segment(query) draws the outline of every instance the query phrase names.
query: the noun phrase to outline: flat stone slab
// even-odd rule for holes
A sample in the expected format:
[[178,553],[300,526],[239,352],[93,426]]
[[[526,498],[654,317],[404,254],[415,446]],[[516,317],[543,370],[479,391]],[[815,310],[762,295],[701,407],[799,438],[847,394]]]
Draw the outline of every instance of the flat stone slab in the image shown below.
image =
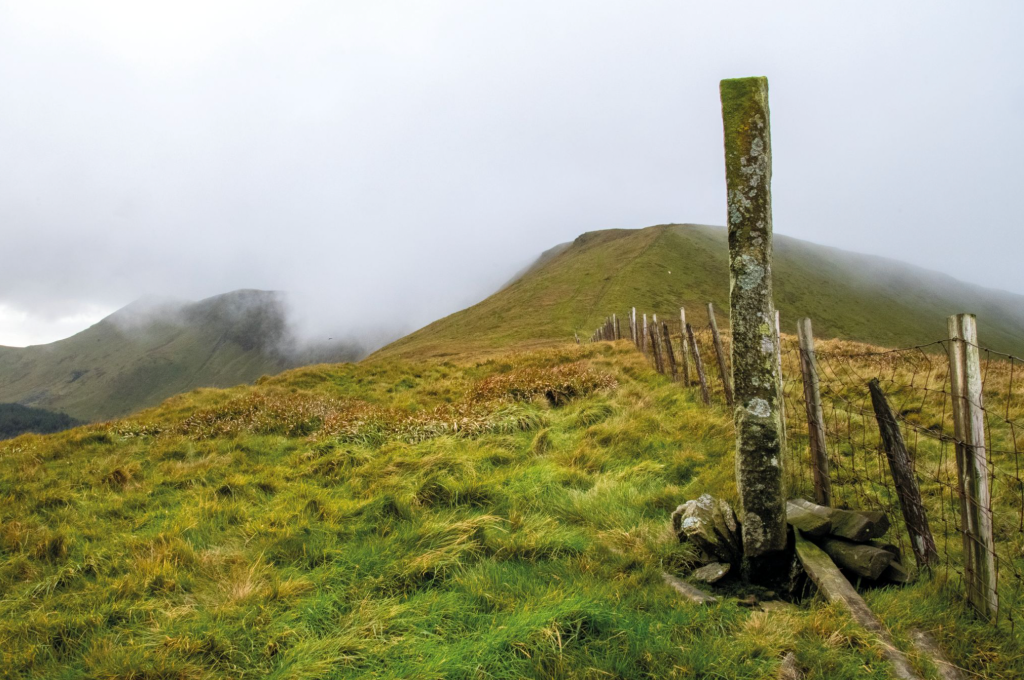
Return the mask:
[[829,520],[831,524],[829,534],[857,542],[863,542],[883,536],[889,530],[889,522],[887,517],[884,513],[876,511],[858,511],[838,509],[819,505],[803,499],[791,499],[787,504],[787,511],[790,504],[820,518]]
[[690,576],[694,579],[710,584],[716,583],[726,576],[731,571],[731,565],[727,563],[713,562],[694,571]]
[[891,664],[894,677],[904,680],[924,680],[913,668],[905,654],[896,647],[889,632],[872,612],[864,601],[831,560],[827,554],[797,532],[796,537],[796,547],[797,555],[806,572],[828,602],[837,602],[847,610],[859,625],[874,634],[884,656]]
[[692,585],[663,571],[662,576],[664,582],[671,587],[678,593],[694,603],[699,604],[713,604],[717,602],[717,598],[704,592]]

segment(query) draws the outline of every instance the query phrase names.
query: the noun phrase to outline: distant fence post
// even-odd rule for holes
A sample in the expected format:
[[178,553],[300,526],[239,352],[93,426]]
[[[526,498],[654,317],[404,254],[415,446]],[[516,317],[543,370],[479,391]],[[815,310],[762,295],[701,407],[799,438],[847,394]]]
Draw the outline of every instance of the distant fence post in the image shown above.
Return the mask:
[[773,328],[774,316],[772,279],[771,148],[767,78],[758,77],[723,80],[720,85],[724,133],[727,191],[733,386],[737,406],[733,409],[737,439],[736,472],[741,514],[745,577],[750,580],[766,582],[781,577],[790,564],[785,555],[787,528],[783,482],[782,429],[779,412],[778,346]]
[[683,369],[683,382],[688,388],[691,384],[689,349],[688,351],[689,341],[687,335],[686,328],[687,324],[685,314],[685,309],[680,306],[681,336],[681,361]]
[[667,358],[673,382],[674,381],[678,381],[678,376],[677,365],[673,350],[671,343],[669,328],[666,322],[662,321],[662,326],[664,350]]
[[709,321],[723,385],[726,402],[728,406],[732,407],[734,402],[731,381],[731,376],[729,372],[721,339],[718,329],[713,304],[709,302],[707,306]]
[[938,552],[932,535],[914,471],[913,464],[898,424],[878,381],[876,377],[869,382],[869,390],[882,442],[891,470],[904,520],[911,539],[911,544],[919,568],[927,568],[938,562]]
[[822,405],[820,393],[820,385],[816,360],[812,324],[809,318],[799,319],[797,326],[800,351],[800,360],[805,404],[808,424],[809,444],[811,454],[815,495],[815,500],[819,505],[830,506],[832,501],[832,493]]
[[957,314],[948,318],[950,374],[954,421],[955,443],[962,513],[965,572],[968,600],[977,611],[988,619],[994,619],[998,612],[997,579],[992,526],[991,500],[988,479],[981,372],[977,338],[976,317],[970,314]]
[[702,399],[705,405],[710,405],[710,397],[703,365],[698,346],[695,340],[691,325],[687,323],[685,326],[686,333],[690,347],[693,353],[695,366],[699,381]]
[[652,318],[652,321],[649,332],[656,370],[663,375],[665,372],[664,360],[662,354],[660,339],[660,332],[658,329],[657,317],[655,313]]
[[575,342],[577,345],[581,344],[579,336],[577,331],[575,330],[574,329],[574,334]]
[[775,325],[776,337],[779,348],[778,356],[779,398],[779,410],[783,436],[783,450],[787,452],[787,419],[783,378],[782,363],[782,354],[780,316],[780,312],[776,308],[775,315]]

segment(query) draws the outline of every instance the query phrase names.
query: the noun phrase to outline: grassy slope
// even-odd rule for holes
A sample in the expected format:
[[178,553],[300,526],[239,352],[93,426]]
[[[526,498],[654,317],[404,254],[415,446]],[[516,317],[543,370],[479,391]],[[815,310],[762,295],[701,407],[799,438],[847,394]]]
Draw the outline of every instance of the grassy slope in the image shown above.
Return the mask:
[[[878,650],[838,611],[819,602],[755,613],[726,598],[719,606],[697,607],[681,601],[660,581],[661,570],[681,572],[691,556],[666,535],[668,515],[678,502],[706,491],[731,496],[731,420],[724,410],[696,405],[695,395],[653,373],[637,352],[625,344],[572,347],[496,357],[474,364],[377,362],[299,369],[245,388],[195,391],[126,420],[43,437],[28,435],[0,445],[0,675],[13,678],[521,678],[774,678],[780,653],[794,651],[808,678],[888,678]],[[938,584],[925,581],[909,588],[877,590],[868,597],[903,646],[910,625],[933,629],[956,663],[991,677],[1018,677],[1023,670],[1020,637],[972,622]],[[575,397],[555,407],[537,394],[561,385],[575,390]]]
[[[169,396],[201,386],[226,387],[248,382],[295,365],[274,350],[273,344],[282,337],[283,318],[276,308],[274,294],[257,291],[238,291],[189,305],[171,321],[151,319],[127,325],[113,319],[119,314],[124,314],[130,307],[70,338],[50,344],[25,348],[0,348],[0,400],[63,412],[84,421],[96,421],[126,414],[156,404]],[[354,359],[358,355],[336,352],[333,360]]]
[[8,439],[24,433],[39,433],[44,434],[62,431],[84,424],[67,415],[25,406],[18,404],[0,403],[0,439]]
[[[614,230],[588,233],[531,270],[519,280],[475,306],[446,317],[380,350],[375,356],[421,357],[492,350],[514,344],[533,345],[570,338],[577,328],[584,341],[610,312],[624,314],[630,305],[676,321],[679,306],[686,306],[688,318],[694,325],[706,323],[705,304],[710,301],[723,311],[728,309],[727,237],[723,228],[694,225],[669,225],[637,230]],[[892,347],[913,345],[943,338],[946,315],[967,310],[978,314],[982,342],[996,350],[1024,355],[1024,297],[985,289],[898,262],[828,248],[778,235],[775,242],[775,291],[785,330],[794,331],[797,317],[811,316],[818,336],[859,340]]]

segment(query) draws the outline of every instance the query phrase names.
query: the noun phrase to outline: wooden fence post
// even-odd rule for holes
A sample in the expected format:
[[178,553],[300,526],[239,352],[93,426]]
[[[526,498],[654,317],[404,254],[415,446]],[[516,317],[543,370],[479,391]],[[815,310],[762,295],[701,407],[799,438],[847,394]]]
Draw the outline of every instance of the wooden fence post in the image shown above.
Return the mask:
[[574,334],[575,342],[577,345],[581,344],[579,336],[577,331],[575,330],[574,329]]
[[613,314],[614,325],[615,329],[615,339],[620,340],[622,339],[620,322],[617,316]]
[[662,354],[660,339],[660,332],[658,329],[657,317],[655,313],[652,319],[652,323],[649,330],[653,356],[656,368],[659,373],[664,374],[665,372],[664,360]]
[[869,382],[869,390],[882,442],[894,481],[901,509],[918,566],[923,569],[937,563],[939,558],[935,542],[931,532],[914,471],[913,462],[906,447],[900,428],[876,377]]
[[687,336],[686,327],[685,309],[680,306],[681,336],[681,361],[683,368],[683,382],[688,388],[691,384],[689,351],[688,349],[689,341]]
[[776,337],[779,348],[778,357],[779,392],[780,398],[779,405],[780,419],[782,424],[783,440],[783,447],[784,451],[788,450],[786,441],[787,429],[787,421],[785,399],[783,371],[782,370],[782,354],[780,316],[779,310],[775,310],[775,325]]
[[724,390],[726,402],[728,406],[732,407],[734,402],[733,399],[732,380],[728,368],[723,347],[717,325],[713,303],[708,303],[707,307],[710,326]]
[[676,361],[671,343],[670,334],[667,322],[662,321],[662,325],[664,349],[668,362],[673,382],[678,381],[678,374]]
[[705,374],[698,346],[695,339],[691,326],[687,323],[685,326],[686,334],[688,339],[689,345],[693,352],[695,368],[698,376],[702,399],[705,405],[710,405],[710,397]]
[[737,437],[736,470],[744,555],[743,573],[748,580],[767,583],[782,578],[790,565],[785,550],[788,541],[783,480],[782,429],[779,414],[778,346],[773,329],[774,314],[772,278],[771,145],[767,78],[757,77],[723,80],[720,85],[725,146],[730,284],[730,307],[733,384],[736,405],[733,409]]
[[800,349],[800,358],[803,387],[808,426],[809,442],[813,474],[815,501],[820,505],[831,506],[832,496],[829,463],[825,433],[825,426],[820,391],[820,385],[813,338],[812,324],[809,318],[799,320],[797,326]]
[[631,308],[630,322],[631,334],[631,338],[634,344],[639,348],[639,341],[637,333],[637,326],[636,307]]
[[643,315],[643,324],[641,340],[641,352],[646,355],[647,351],[648,333],[648,328],[647,315],[645,312]]
[[997,578],[992,525],[991,501],[988,478],[981,371],[975,315],[958,314],[948,318],[950,374],[954,421],[955,443],[961,501],[964,562],[968,600],[977,611],[988,619],[994,619],[998,612]]

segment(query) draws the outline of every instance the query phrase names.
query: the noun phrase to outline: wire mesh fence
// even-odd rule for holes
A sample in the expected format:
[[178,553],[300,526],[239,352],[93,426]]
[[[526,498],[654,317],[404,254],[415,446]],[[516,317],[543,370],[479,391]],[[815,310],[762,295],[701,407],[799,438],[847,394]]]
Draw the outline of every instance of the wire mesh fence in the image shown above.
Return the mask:
[[[1020,464],[1024,446],[1024,359],[969,342],[980,357],[981,399],[977,406],[982,418],[986,445],[982,452],[989,497],[965,493],[958,456],[971,455],[957,435],[950,370],[950,339],[941,339],[924,345],[888,350],[842,340],[821,341],[809,366],[818,381],[833,507],[884,511],[893,522],[887,541],[898,548],[907,567],[914,547],[902,517],[902,511],[868,385],[873,379],[887,398],[907,450],[940,559],[934,570],[964,588],[974,580],[977,558],[971,558],[976,551],[989,552],[995,565],[995,591],[999,597],[998,617],[1016,626],[1024,600],[1024,480]],[[810,435],[800,345],[796,337],[784,335],[780,340],[781,393],[787,440],[785,475],[788,496],[814,499],[814,461],[810,451]],[[693,343],[685,342],[685,330],[678,321],[669,325],[669,341],[680,365],[683,361],[683,347],[689,344],[690,387],[699,387],[695,358],[700,356],[711,404],[726,405],[726,380],[731,379],[728,332],[721,333],[724,361],[719,363],[711,325],[691,326]],[[992,541],[979,545],[976,527],[969,526],[974,508],[991,525]],[[652,355],[651,341],[647,340],[647,354]]]
[[[903,515],[867,384],[876,379],[890,404],[907,449],[941,561],[938,569],[965,585],[970,579],[970,560],[964,548],[980,541],[967,525],[968,505],[973,505],[992,523],[992,542],[980,546],[991,554],[994,562],[999,615],[1015,626],[1024,594],[1024,487],[1021,476],[1022,424],[1024,417],[1024,367],[1021,359],[976,346],[982,358],[982,401],[987,445],[984,456],[990,499],[977,499],[964,492],[956,450],[965,444],[957,439],[950,379],[949,339],[913,347],[882,351],[837,341],[823,343],[812,366],[819,383],[834,506],[885,511],[894,520],[889,539],[907,556],[914,550],[905,524],[897,520]],[[785,467],[790,496],[813,498],[813,462],[809,454],[809,432],[799,344],[794,337],[782,341],[782,390],[787,416],[788,451]]]

